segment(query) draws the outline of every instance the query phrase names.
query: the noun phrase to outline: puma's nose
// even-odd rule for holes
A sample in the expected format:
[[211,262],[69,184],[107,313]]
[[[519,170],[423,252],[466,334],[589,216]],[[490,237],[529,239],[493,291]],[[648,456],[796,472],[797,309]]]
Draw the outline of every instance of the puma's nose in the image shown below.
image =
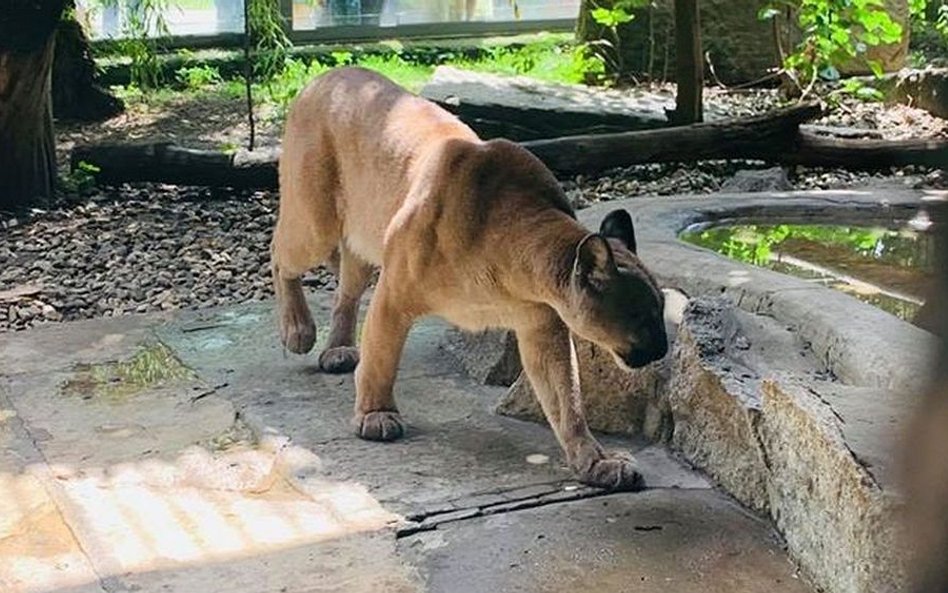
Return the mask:
[[632,368],[638,368],[665,357],[668,351],[668,344],[666,335],[663,333],[655,339],[646,347],[633,347],[626,355],[622,356],[623,361]]

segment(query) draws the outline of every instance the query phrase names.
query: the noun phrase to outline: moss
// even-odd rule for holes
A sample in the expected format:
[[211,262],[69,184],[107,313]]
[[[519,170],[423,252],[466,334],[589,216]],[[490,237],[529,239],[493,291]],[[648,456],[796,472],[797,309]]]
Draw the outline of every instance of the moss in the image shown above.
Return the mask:
[[63,385],[62,392],[67,395],[81,397],[85,399],[103,399],[113,401],[124,401],[148,388],[184,381],[195,377],[194,373],[180,362],[171,350],[163,344],[156,343],[142,348],[128,360],[98,364],[83,364],[77,366],[74,376]]

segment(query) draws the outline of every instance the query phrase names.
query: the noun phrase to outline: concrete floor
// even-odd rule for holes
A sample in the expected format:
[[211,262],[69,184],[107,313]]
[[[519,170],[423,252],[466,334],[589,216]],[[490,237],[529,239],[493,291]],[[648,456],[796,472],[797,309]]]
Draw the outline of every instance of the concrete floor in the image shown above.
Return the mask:
[[[797,574],[770,525],[749,514],[660,447],[619,439],[603,439],[608,446],[635,450],[650,488],[641,493],[608,495],[572,482],[551,432],[543,426],[494,415],[488,410],[504,390],[477,385],[460,374],[442,348],[444,326],[430,321],[417,326],[409,339],[396,391],[410,433],[405,440],[387,445],[355,439],[349,424],[353,395],[352,378],[316,374],[314,357],[284,355],[276,336],[270,303],[205,312],[71,323],[0,337],[0,592],[310,592],[703,591],[780,593],[812,590]],[[317,323],[327,321],[329,299],[324,294],[312,302]]]

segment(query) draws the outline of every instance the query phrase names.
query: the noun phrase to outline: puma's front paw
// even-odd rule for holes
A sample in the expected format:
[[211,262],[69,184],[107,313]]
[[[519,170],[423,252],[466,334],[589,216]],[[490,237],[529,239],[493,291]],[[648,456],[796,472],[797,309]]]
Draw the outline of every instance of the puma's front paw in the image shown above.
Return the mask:
[[397,411],[374,411],[361,415],[357,415],[354,420],[357,430],[357,434],[361,439],[377,441],[392,441],[400,438],[404,435],[405,427],[400,415]]
[[357,347],[343,346],[328,348],[321,353],[318,360],[319,367],[323,372],[336,374],[351,373],[355,368],[359,360],[359,351]]
[[287,308],[280,316],[280,332],[282,342],[285,348],[296,354],[305,354],[313,348],[316,338],[316,327],[308,310],[301,312]]
[[579,477],[580,481],[588,485],[614,491],[634,491],[641,490],[645,485],[644,478],[638,469],[637,464],[632,456],[623,452],[614,452],[594,461]]

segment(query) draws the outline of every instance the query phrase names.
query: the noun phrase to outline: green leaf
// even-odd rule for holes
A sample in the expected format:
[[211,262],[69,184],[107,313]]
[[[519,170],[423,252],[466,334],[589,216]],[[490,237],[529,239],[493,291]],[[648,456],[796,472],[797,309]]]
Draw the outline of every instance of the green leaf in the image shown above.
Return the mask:
[[599,7],[592,10],[590,14],[595,22],[600,25],[607,26],[610,19],[611,13],[609,9]]
[[875,88],[867,86],[864,86],[856,90],[855,96],[861,100],[871,102],[880,101],[884,99],[884,96],[882,92]]
[[630,22],[634,19],[634,15],[618,7],[610,9],[600,7],[592,10],[590,13],[596,23],[609,28],[614,28],[622,24]]
[[774,18],[780,15],[781,11],[779,9],[772,7],[765,7],[760,9],[758,13],[758,20],[769,20]]

